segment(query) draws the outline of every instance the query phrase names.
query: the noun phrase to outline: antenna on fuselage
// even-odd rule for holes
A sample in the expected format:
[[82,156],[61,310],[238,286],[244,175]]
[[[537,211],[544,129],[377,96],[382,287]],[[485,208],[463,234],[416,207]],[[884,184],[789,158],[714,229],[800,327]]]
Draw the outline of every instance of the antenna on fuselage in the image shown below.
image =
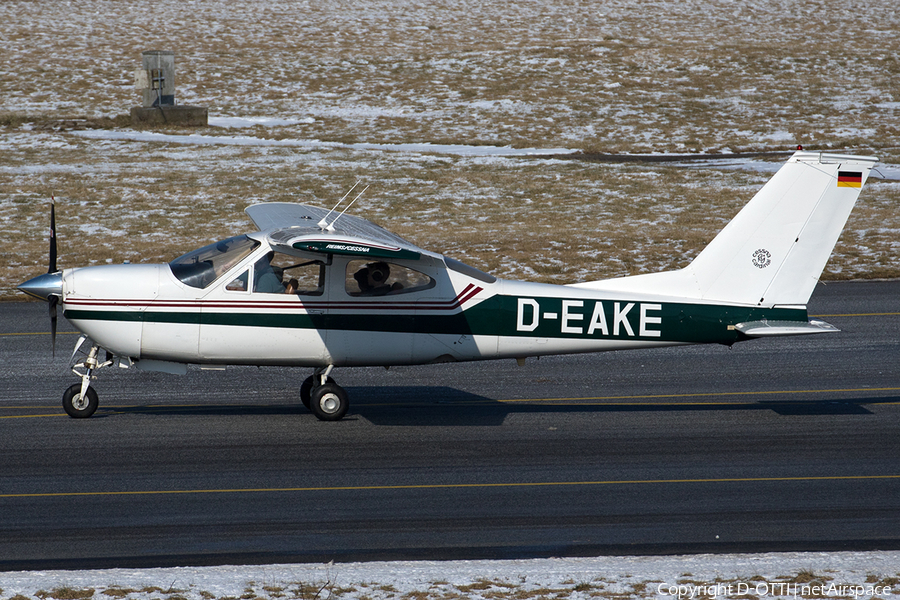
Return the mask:
[[335,205],[316,225],[321,229],[327,229],[327,219],[334,211],[361,182],[361,180],[359,180],[344,195]]
[[331,224],[324,228],[328,231],[331,232],[335,231],[334,225],[339,218],[365,193],[369,186],[367,185],[341,213],[333,220]]

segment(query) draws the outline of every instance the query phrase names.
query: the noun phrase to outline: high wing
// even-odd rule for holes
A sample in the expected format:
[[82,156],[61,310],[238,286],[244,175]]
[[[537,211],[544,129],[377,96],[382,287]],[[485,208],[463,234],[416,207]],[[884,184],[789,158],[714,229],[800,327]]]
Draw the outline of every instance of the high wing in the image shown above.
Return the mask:
[[[333,212],[313,206],[289,203],[260,203],[248,207],[245,211],[260,231],[266,233],[269,243],[276,248],[289,248],[325,254],[342,254],[364,256],[376,258],[417,259],[424,255],[439,256],[425,250],[365,219],[351,215]],[[328,216],[333,227],[323,227],[318,224]]]

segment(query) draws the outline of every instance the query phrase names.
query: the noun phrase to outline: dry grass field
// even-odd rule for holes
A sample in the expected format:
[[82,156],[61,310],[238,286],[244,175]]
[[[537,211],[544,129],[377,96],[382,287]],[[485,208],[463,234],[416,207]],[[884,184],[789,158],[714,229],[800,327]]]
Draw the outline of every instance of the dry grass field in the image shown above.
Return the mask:
[[[561,283],[677,268],[686,264],[768,178],[775,165],[701,169],[655,163],[613,163],[471,154],[436,147],[431,151],[372,149],[361,144],[448,144],[464,147],[562,148],[601,153],[699,153],[792,150],[799,142],[809,149],[876,154],[887,165],[900,163],[900,16],[891,1],[623,1],[540,0],[504,2],[354,0],[239,2],[224,0],[190,3],[177,0],[72,3],[8,0],[0,4],[0,222],[0,299],[16,299],[15,284],[46,269],[48,200],[57,197],[61,267],[112,262],[161,262],[215,239],[253,229],[242,209],[259,201],[297,201],[329,206],[359,179],[372,186],[353,210],[422,246],[445,253],[502,276]],[[823,277],[832,278],[900,277],[900,181],[872,179],[865,189]],[[134,135],[127,112],[141,102],[131,77],[146,49],[176,52],[177,102],[208,107],[214,124],[236,117],[261,119],[242,128],[166,129],[167,136]]]

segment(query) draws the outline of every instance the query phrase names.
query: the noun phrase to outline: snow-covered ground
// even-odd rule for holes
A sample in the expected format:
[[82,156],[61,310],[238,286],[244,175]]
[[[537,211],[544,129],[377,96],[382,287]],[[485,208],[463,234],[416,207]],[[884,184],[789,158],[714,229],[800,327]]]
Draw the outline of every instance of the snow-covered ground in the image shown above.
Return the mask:
[[722,555],[572,558],[503,561],[387,562],[171,568],[167,569],[119,569],[87,571],[0,572],[0,598],[41,599],[107,598],[192,600],[325,598],[412,599],[470,598],[475,599],[535,598],[684,599],[820,599],[887,600],[900,593],[900,552],[785,553]]
[[141,0],[124,3],[108,0],[87,3],[8,0],[0,4],[0,28],[5,64],[0,112],[106,117],[124,113],[137,101],[132,75],[144,50],[168,49],[176,52],[177,101],[207,107],[219,118],[277,117],[320,134],[375,143],[414,143],[463,138],[500,146],[603,148],[636,151],[782,146],[814,143],[827,147],[896,144],[898,41],[900,18],[892,0],[872,0],[867,3],[765,0],[719,2],[714,0],[603,0],[587,4],[571,0],[521,0],[514,2],[420,2],[413,0],[304,1],[270,0],[266,2]]
[[[51,194],[58,199],[62,267],[126,260],[159,262],[218,238],[248,230],[241,210],[254,201],[297,201],[329,206],[360,178],[373,185],[354,210],[422,246],[443,252],[504,277],[563,283],[683,267],[764,181],[775,161],[708,165],[704,177],[684,177],[665,165],[629,166],[536,160],[533,153],[587,152],[669,154],[811,149],[876,154],[887,164],[900,164],[900,35],[900,15],[891,0],[817,2],[685,0],[602,0],[588,4],[570,0],[518,0],[514,2],[421,2],[414,0],[270,0],[266,2],[154,0],[76,2],[0,1],[0,89],[0,213],[5,235],[0,241],[0,300],[19,296],[13,288],[46,262],[46,203]],[[899,183],[870,179],[825,277],[895,277],[900,271]],[[144,50],[175,51],[176,102],[208,107],[211,127],[195,130],[135,131],[127,112],[141,100],[133,79]]]

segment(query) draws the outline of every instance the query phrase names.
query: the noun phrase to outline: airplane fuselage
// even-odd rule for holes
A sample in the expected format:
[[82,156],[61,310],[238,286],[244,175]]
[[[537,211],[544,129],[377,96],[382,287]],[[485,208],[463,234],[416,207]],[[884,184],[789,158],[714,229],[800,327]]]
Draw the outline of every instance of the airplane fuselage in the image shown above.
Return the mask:
[[[325,269],[323,292],[316,296],[226,290],[227,275],[208,289],[198,289],[179,282],[168,265],[109,265],[64,271],[64,316],[95,342],[116,354],[133,358],[201,364],[248,364],[290,366],[342,366],[405,365],[588,352],[694,343],[731,344],[746,338],[734,327],[741,323],[766,320],[806,322],[805,308],[770,308],[678,302],[662,296],[632,295],[576,287],[500,280],[484,281],[450,270],[438,259],[393,262],[413,268],[431,277],[436,285],[418,292],[366,297],[349,295],[344,284],[349,258],[337,256]],[[269,249],[261,248],[233,271],[253,262]]]

